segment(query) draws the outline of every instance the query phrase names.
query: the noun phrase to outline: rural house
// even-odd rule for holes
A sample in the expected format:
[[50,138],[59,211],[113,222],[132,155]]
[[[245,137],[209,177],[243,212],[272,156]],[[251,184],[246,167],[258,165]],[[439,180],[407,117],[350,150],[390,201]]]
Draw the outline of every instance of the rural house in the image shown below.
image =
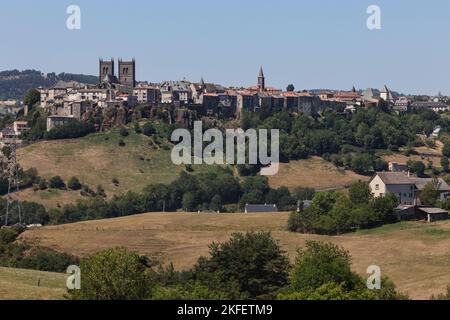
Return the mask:
[[[427,184],[432,182],[433,178],[422,178],[412,177],[403,172],[378,172],[369,183],[370,188],[374,197],[380,197],[390,193],[395,194],[399,200],[400,205],[420,205],[420,194]],[[443,200],[447,199],[450,195],[450,187],[443,179],[439,178],[438,180],[439,184],[439,189],[440,199]]]

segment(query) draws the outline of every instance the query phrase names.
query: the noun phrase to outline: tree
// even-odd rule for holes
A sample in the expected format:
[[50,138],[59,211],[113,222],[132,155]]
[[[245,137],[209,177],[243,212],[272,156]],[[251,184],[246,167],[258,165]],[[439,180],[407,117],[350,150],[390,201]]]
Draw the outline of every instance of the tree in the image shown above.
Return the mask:
[[299,249],[297,258],[293,268],[290,282],[290,286],[293,291],[307,291],[314,290],[325,284],[332,282],[341,284],[347,289],[352,289],[358,281],[358,277],[351,269],[350,255],[346,250],[331,243],[327,243],[312,241],[308,241],[305,248]]
[[442,169],[444,172],[448,172],[449,170],[449,164],[450,166],[449,159],[446,157],[442,157],[441,159],[441,163]]
[[151,137],[152,136],[156,133],[156,130],[152,124],[148,122],[149,123],[145,123],[142,129],[144,135]]
[[367,204],[372,197],[372,194],[368,184],[364,182],[359,181],[351,185],[349,189],[349,197],[352,203],[356,205]]
[[442,152],[443,154],[443,156],[448,157],[446,158],[450,157],[450,141],[445,141]]
[[230,240],[224,243],[220,244],[213,243],[210,247],[210,257],[206,258],[200,258],[194,270],[195,278],[203,283],[207,283],[214,279],[221,288],[216,289],[229,289],[231,284],[237,285],[239,291],[249,298],[254,298],[263,296],[272,295],[287,283],[289,271],[289,261],[285,253],[269,233],[261,232],[256,233],[252,232],[247,234],[239,233],[233,234]]
[[64,182],[60,176],[54,176],[49,180],[49,184],[50,188],[57,189],[63,189],[65,188],[65,184]]
[[431,182],[427,183],[423,189],[420,195],[420,200],[422,205],[433,206],[435,205],[439,197],[439,193],[440,183],[438,179],[434,178]]
[[103,251],[81,261],[80,266],[82,278],[82,282],[81,289],[71,292],[72,298],[76,299],[91,300],[142,300],[150,297],[153,284],[150,271],[147,267],[145,262],[137,253],[131,252],[123,248],[116,248]]
[[194,195],[194,190],[193,192],[190,192],[184,193],[182,201],[182,205],[184,210],[188,212],[196,209],[197,201],[195,193]]
[[36,89],[30,89],[26,94],[24,98],[24,104],[27,105],[32,106],[40,102],[40,92]]
[[211,200],[210,209],[216,211],[221,211],[222,209],[222,199],[220,195],[216,194]]
[[286,92],[291,92],[295,91],[295,88],[293,84],[290,84],[288,85],[286,90],[288,91]]
[[142,133],[142,130],[139,123],[137,121],[136,123],[135,121],[134,126],[135,133],[140,134]]
[[423,177],[424,176],[426,167],[425,166],[423,163],[424,162],[411,160],[407,162],[407,165],[410,171],[414,173],[419,177]]
[[120,130],[120,135],[123,137],[127,137],[129,135],[129,131],[124,127],[123,126]]
[[71,177],[68,182],[68,188],[72,190],[79,190],[83,187],[82,186],[78,178],[76,177]]

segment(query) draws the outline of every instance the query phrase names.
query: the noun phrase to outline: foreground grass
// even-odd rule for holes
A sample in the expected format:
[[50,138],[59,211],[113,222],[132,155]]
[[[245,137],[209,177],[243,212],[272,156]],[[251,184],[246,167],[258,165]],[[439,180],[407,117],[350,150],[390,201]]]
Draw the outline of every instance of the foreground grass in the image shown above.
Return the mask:
[[27,239],[37,239],[42,245],[81,256],[86,256],[101,250],[114,247],[124,247],[158,259],[165,263],[172,261],[176,269],[186,269],[192,267],[200,256],[208,255],[208,247],[213,241],[220,242],[227,241],[233,232],[257,231],[261,230],[270,231],[293,261],[297,248],[304,245],[307,240],[315,240],[331,242],[342,246],[352,254],[354,270],[365,277],[368,266],[377,265],[381,267],[382,273],[392,278],[400,290],[417,299],[428,299],[434,294],[443,293],[450,282],[450,221],[428,224],[416,222],[406,222],[334,237],[299,234],[286,231],[288,213],[239,214],[149,213],[141,215],[104,220],[84,222],[67,225],[53,226],[28,231],[22,236]]
[[0,267],[0,300],[59,300],[64,298],[64,294],[66,294],[66,277],[64,274],[44,272],[30,270],[6,268]]

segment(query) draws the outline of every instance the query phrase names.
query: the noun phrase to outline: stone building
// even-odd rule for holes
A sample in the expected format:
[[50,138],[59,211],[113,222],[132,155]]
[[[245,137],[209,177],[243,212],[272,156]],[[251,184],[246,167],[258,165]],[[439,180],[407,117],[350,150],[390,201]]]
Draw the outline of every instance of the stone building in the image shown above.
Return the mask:
[[121,59],[118,60],[119,76],[119,82],[120,84],[129,88],[134,88],[136,83],[136,66],[135,59],[134,59],[130,61],[124,61]]

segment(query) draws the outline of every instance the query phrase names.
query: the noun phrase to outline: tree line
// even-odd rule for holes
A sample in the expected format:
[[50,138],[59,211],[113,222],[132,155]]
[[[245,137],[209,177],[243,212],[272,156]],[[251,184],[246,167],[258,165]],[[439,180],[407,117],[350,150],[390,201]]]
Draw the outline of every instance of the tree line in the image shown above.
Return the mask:
[[291,264],[287,255],[269,233],[262,232],[234,233],[226,243],[211,243],[208,256],[199,258],[196,264],[189,270],[181,272],[175,270],[172,264],[165,266],[123,248],[109,249],[82,260],[80,265],[82,277],[81,290],[73,290],[69,292],[69,298],[84,300],[125,300],[130,299],[139,300],[143,299],[164,300],[231,300],[254,299],[306,300],[396,300],[409,298],[397,291],[393,282],[386,277],[382,279],[382,284],[380,290],[368,290],[365,279],[351,270],[351,257],[345,249],[330,243],[310,242],[298,250],[295,262]]

